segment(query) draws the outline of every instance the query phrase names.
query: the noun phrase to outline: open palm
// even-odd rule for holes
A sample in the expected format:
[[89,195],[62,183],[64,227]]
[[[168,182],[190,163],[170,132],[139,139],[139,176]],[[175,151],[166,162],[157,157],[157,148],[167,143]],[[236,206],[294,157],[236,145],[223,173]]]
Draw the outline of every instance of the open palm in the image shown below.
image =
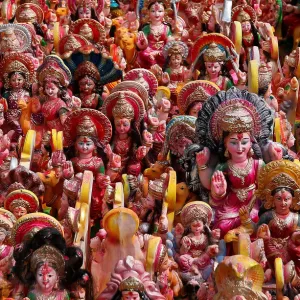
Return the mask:
[[221,196],[225,194],[227,189],[227,183],[224,175],[223,172],[219,171],[217,171],[213,174],[212,178],[211,187],[212,194],[216,195],[217,196]]

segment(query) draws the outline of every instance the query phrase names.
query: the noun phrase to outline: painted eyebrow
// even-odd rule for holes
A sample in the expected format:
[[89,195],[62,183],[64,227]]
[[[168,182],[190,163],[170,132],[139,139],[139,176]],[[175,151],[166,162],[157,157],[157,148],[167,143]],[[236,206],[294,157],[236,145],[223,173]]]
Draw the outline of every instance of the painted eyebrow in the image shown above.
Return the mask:
[[[249,140],[251,138],[244,137],[246,138],[242,138],[242,140]],[[239,140],[239,139],[231,137],[230,140]]]

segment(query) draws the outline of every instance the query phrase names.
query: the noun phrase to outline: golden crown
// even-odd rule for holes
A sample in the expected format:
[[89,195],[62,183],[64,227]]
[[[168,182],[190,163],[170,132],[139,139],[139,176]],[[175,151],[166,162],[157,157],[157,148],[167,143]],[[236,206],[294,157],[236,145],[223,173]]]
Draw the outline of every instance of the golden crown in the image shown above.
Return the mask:
[[163,54],[165,57],[175,55],[181,55],[183,59],[186,59],[189,51],[187,46],[185,43],[178,41],[169,41],[165,46],[163,50]]
[[264,197],[260,198],[265,201],[264,202],[264,206],[266,209],[270,209],[275,206],[274,205],[274,195],[272,195],[272,192],[277,189],[280,188],[283,190],[293,190],[294,192],[294,196],[292,201],[291,208],[294,210],[299,210],[300,206],[299,205],[299,200],[300,192],[298,183],[288,174],[282,173],[278,174],[274,177],[272,179],[266,186],[265,190],[264,191]]
[[241,10],[237,17],[237,21],[241,22],[242,24],[242,22],[251,21],[251,19],[250,15],[246,12],[242,10]]
[[74,74],[74,78],[75,80],[79,80],[79,78],[81,78],[85,76],[88,76],[97,81],[100,81],[100,74],[98,70],[95,65],[92,62],[86,61],[82,63],[76,68],[76,70]]
[[117,101],[112,111],[113,116],[116,120],[116,118],[122,119],[125,118],[131,120],[134,118],[134,110],[131,104],[127,101],[126,102],[125,95],[122,93],[121,92],[119,98]]
[[36,271],[41,265],[48,264],[54,269],[57,271],[60,276],[64,274],[65,263],[63,255],[54,247],[47,245],[45,245],[33,252],[30,263],[30,268],[32,272],[36,272]]
[[41,24],[44,18],[44,14],[43,10],[40,6],[38,2],[38,4],[32,3],[25,3],[18,6],[15,14],[17,23],[24,23],[31,24],[35,22]]
[[119,288],[120,291],[132,291],[143,292],[144,290],[144,286],[142,282],[138,279],[135,277],[128,277],[120,283]]
[[74,36],[75,35],[70,35],[67,39],[67,40],[64,46],[64,50],[65,52],[69,51],[73,51],[76,50],[81,47],[81,45],[78,41]]
[[171,7],[171,1],[167,0],[145,0],[144,3],[144,8],[148,9],[149,6],[156,3],[161,3],[166,9],[170,9]]
[[188,104],[187,106],[191,104],[192,102],[197,101],[203,102],[207,100],[210,96],[202,86],[198,86],[192,94],[188,96],[187,100]]
[[216,43],[211,43],[208,47],[203,56],[204,56],[204,61],[207,62],[223,62],[226,58],[226,52],[221,50]]
[[265,87],[269,85],[272,79],[272,73],[270,69],[268,67],[266,63],[261,63],[260,67],[259,68],[259,88],[261,88]]
[[84,116],[77,126],[76,131],[77,136],[96,137],[97,137],[97,130],[95,125],[89,116]]
[[296,184],[296,183],[292,177],[287,174],[282,173],[280,174],[279,174],[273,178],[267,187],[272,191],[278,188],[279,187],[284,187],[289,188],[293,190],[300,187]]
[[16,199],[12,201],[9,207],[9,208],[11,212],[14,208],[18,207],[22,207],[26,209],[28,213],[30,210],[30,204],[26,201],[22,199]]
[[92,2],[94,1],[88,0],[83,0],[78,3],[78,7],[81,7],[90,8],[94,7],[95,3]]
[[5,71],[8,73],[15,72],[22,72],[26,74],[27,73],[29,73],[29,71],[25,65],[20,62],[15,60],[16,61],[11,62],[7,67]]
[[47,67],[41,71],[38,77],[38,78],[40,85],[43,85],[47,82],[51,82],[58,81],[61,85],[66,86],[67,84],[65,81],[64,77],[62,74],[51,67]]
[[300,167],[296,163],[286,160],[277,160],[269,163],[263,167],[259,174],[258,183],[258,188],[256,192],[257,197],[263,201],[265,208],[269,209],[273,207],[274,202],[274,198],[271,192],[278,188],[287,188],[294,191],[294,196],[291,208],[295,210],[300,210],[300,205],[298,204],[300,200],[300,185],[299,181],[300,175]]
[[5,70],[4,77],[5,84],[5,88],[9,88],[10,86],[9,74],[13,72],[22,73],[25,75],[25,86],[30,85],[30,81],[29,72],[28,68],[22,63],[16,60],[15,60],[8,65]]
[[207,204],[201,201],[195,201],[189,203],[183,207],[181,214],[181,219],[182,223],[185,228],[189,228],[194,221],[201,220],[205,225],[206,223],[209,227],[211,221],[212,215],[212,211],[211,207]]
[[168,51],[168,55],[170,56],[180,54],[178,55],[184,56],[184,51],[183,47],[182,47],[178,44],[174,44]]
[[254,126],[252,117],[251,116],[247,110],[243,108],[242,104],[236,104],[232,106],[230,110],[227,110],[224,114],[220,124],[223,131],[228,132],[239,133],[248,132],[252,131],[253,126]]
[[[25,23],[30,20],[30,19],[35,18],[37,17],[35,11],[32,9],[31,9],[29,5],[24,5],[24,9],[23,10],[20,14],[22,16],[19,16],[20,21]],[[23,15],[22,13],[23,11]],[[24,13],[25,12],[27,13]]]

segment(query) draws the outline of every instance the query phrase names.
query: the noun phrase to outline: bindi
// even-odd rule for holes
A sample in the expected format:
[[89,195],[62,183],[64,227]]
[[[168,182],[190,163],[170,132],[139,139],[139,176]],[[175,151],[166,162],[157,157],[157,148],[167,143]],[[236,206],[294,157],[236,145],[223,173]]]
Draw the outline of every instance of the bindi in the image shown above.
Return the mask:
[[243,134],[242,133],[238,133],[237,136],[237,137],[240,142],[243,138]]
[[44,264],[43,265],[41,269],[41,272],[43,276],[45,276],[51,272],[51,270],[47,262]]

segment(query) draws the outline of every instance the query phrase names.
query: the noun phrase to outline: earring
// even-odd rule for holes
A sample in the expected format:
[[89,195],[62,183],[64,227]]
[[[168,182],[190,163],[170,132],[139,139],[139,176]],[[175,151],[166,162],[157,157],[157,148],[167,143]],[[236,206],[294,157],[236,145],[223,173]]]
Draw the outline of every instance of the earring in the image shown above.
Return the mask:
[[230,157],[230,153],[229,155],[228,149],[226,149],[224,155],[227,159],[228,158]]
[[59,280],[57,280],[54,287],[55,290],[58,290],[59,286]]
[[252,157],[254,154],[254,152],[252,148],[249,150],[249,151],[247,156],[250,157]]

